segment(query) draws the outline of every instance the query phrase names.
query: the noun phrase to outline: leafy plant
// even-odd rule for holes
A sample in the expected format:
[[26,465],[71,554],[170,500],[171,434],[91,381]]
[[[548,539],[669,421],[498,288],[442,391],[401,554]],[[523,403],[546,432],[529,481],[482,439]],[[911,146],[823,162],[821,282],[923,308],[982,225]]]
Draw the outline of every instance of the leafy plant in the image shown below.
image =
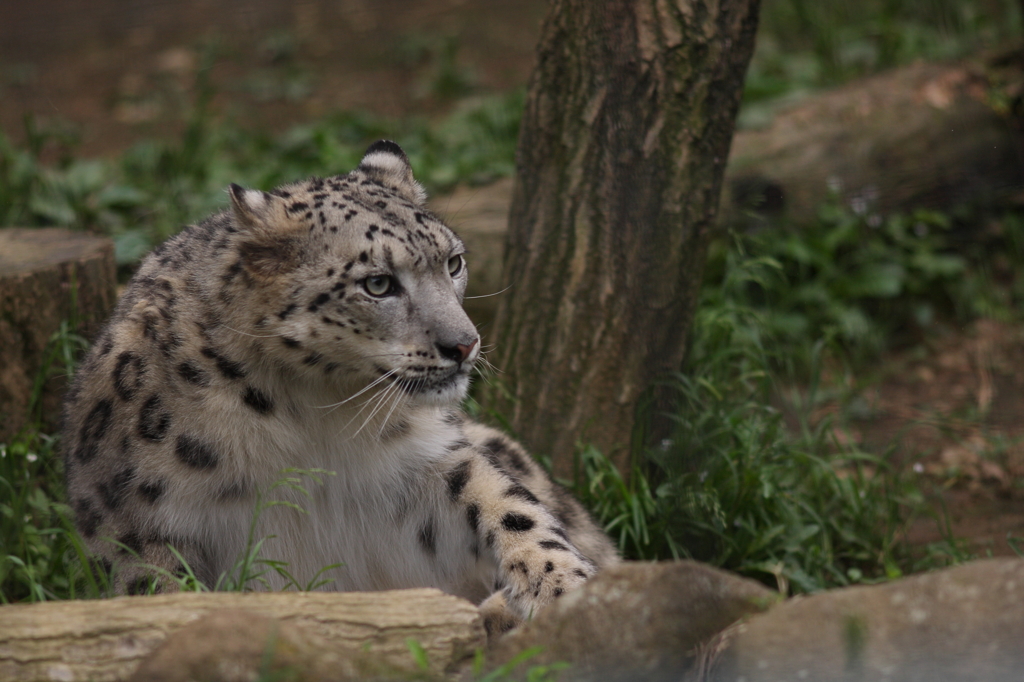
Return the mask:
[[[41,432],[37,424],[30,424],[8,443],[0,443],[0,603],[23,601],[41,601],[99,595],[104,587],[102,575],[90,568],[87,553],[71,521],[71,511],[63,502],[63,474],[60,460],[56,455],[57,438]],[[42,383],[54,370],[71,375],[79,348],[83,346],[83,340],[71,331],[71,325],[65,322],[49,341],[31,398],[29,413],[37,416]]]
[[[707,269],[705,308],[740,303],[758,314],[762,336],[771,340],[773,358],[803,359],[805,369],[810,346],[823,338],[855,364],[863,364],[882,351],[929,333],[943,320],[961,322],[1002,309],[1008,313],[1016,303],[993,286],[985,265],[992,254],[1019,237],[1016,218],[1004,218],[1004,235],[997,245],[976,248],[975,252],[964,249],[949,215],[923,210],[881,218],[832,203],[822,207],[817,224],[800,230],[783,228],[744,234],[734,233],[713,245]],[[731,277],[744,279],[728,289],[716,288],[716,283]]]
[[[666,383],[679,400],[670,416],[675,426],[671,437],[641,455],[627,480],[594,448],[582,447],[575,491],[596,514],[629,558],[691,557],[803,592],[895,577],[920,566],[900,540],[902,528],[912,514],[923,512],[924,498],[918,489],[880,458],[838,442],[834,435],[837,424],[826,418],[813,424],[807,414],[817,403],[822,361],[832,320],[818,310],[799,307],[801,287],[816,287],[844,305],[855,305],[851,285],[821,286],[819,268],[832,266],[801,256],[811,280],[781,280],[777,254],[789,255],[792,245],[778,239],[770,255],[757,255],[737,249],[726,256],[720,273],[709,276],[694,323],[687,369]],[[795,406],[797,429],[788,428],[779,409],[779,372],[796,342],[812,339],[803,376],[808,377],[802,404]],[[808,317],[800,335],[776,337],[772,317],[795,311]],[[844,244],[852,224],[842,222],[807,238],[812,244],[838,232]],[[899,280],[904,299],[915,285],[913,271]],[[858,254],[849,257],[867,265],[875,262]],[[936,554],[932,566],[950,559]],[[769,304],[781,298],[790,309]],[[915,246],[900,251],[913,258]]]

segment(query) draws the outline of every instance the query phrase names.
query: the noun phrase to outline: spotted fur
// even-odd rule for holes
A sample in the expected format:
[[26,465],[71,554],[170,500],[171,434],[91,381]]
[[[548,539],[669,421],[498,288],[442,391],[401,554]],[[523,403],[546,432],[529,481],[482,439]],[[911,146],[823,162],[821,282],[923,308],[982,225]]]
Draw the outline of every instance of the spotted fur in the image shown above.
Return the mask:
[[[112,568],[117,592],[128,593],[174,587],[147,566],[173,573],[184,571],[172,546],[199,578],[212,585],[244,551],[254,508],[263,495],[293,503],[265,509],[257,523],[265,557],[288,562],[288,570],[303,585],[329,564],[324,589],[363,590],[433,586],[481,603],[492,631],[505,630],[617,559],[612,546],[574,499],[553,483],[519,445],[500,432],[470,420],[458,410],[479,352],[479,335],[460,306],[467,279],[463,242],[427,209],[404,153],[392,142],[372,144],[358,168],[345,175],[309,180],[264,192],[230,186],[231,209],[188,228],[156,249],[143,263],[81,369],[66,404],[63,442],[70,500],[81,533],[100,564]],[[306,497],[276,483],[287,469],[332,471]],[[273,588],[284,579],[272,572],[264,576]]]

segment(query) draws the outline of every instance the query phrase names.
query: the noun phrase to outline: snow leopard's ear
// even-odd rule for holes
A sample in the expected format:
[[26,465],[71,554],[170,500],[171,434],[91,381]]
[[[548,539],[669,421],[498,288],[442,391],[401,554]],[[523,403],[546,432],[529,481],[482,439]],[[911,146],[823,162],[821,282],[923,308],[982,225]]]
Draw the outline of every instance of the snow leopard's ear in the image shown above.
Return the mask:
[[426,200],[426,192],[413,176],[412,168],[406,155],[399,145],[389,140],[379,140],[368,147],[357,169],[391,189],[418,206],[424,205]]
[[281,199],[266,192],[246,189],[232,182],[228,190],[231,199],[233,212],[241,227],[246,228],[251,228],[272,223],[278,208]]
[[238,247],[242,263],[247,272],[259,278],[270,278],[294,269],[301,258],[301,248],[298,237],[302,235],[301,224],[288,218],[284,200],[275,195],[257,190],[248,190],[232,183],[229,187],[233,214],[243,235]]

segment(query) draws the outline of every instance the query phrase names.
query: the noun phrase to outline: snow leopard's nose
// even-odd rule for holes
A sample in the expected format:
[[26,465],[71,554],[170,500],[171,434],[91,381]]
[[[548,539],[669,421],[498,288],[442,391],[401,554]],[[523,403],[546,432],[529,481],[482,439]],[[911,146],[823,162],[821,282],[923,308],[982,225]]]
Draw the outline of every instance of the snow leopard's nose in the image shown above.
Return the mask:
[[478,342],[479,342],[479,337],[467,345],[458,343],[453,346],[447,346],[440,343],[436,344],[437,350],[441,356],[459,363],[463,362],[467,359]]

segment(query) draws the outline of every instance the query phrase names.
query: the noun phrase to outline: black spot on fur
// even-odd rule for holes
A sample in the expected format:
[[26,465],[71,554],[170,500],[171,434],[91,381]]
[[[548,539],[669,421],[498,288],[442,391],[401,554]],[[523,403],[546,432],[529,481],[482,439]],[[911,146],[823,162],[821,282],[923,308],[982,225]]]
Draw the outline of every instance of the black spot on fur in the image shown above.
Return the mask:
[[436,533],[433,519],[429,519],[425,525],[420,530],[418,539],[423,550],[430,556],[436,556],[437,551],[436,542]]
[[508,512],[502,518],[502,526],[505,530],[513,532],[526,532],[535,527],[536,523],[532,518],[515,512]]
[[480,509],[478,505],[474,504],[470,504],[466,509],[467,519],[470,527],[474,534],[478,532],[479,526]]
[[122,546],[118,549],[120,554],[131,554],[140,555],[144,547],[144,542],[141,536],[135,531],[131,531],[120,536],[116,539],[118,544]]
[[448,489],[449,497],[453,502],[458,499],[469,479],[469,469],[471,464],[469,460],[465,460],[454,467],[445,474],[445,479]]
[[260,414],[268,414],[273,410],[274,404],[271,398],[258,389],[252,386],[247,386],[245,393],[243,395],[243,402]]
[[209,386],[210,382],[209,375],[194,364],[186,361],[179,364],[177,368],[178,374],[190,384],[203,387]]
[[135,475],[135,468],[130,466],[120,470],[111,478],[98,486],[98,490],[101,499],[107,508],[114,510],[119,509],[122,505]]
[[303,359],[303,364],[311,365],[315,365],[320,363],[323,359],[323,355],[319,353],[312,353]]
[[142,596],[150,593],[152,584],[151,580],[151,576],[141,576],[128,583],[126,586],[126,591],[129,596]]
[[567,542],[571,542],[565,530],[561,528],[555,527],[548,529],[552,532],[563,539]]
[[103,357],[110,353],[113,348],[114,344],[113,338],[108,336],[103,342],[100,348],[99,352],[99,356]]
[[545,563],[544,573],[549,573],[554,570],[554,566],[552,562],[550,561],[549,561]]
[[222,488],[218,494],[218,501],[223,503],[226,502],[231,502],[244,499],[247,495],[247,486],[237,481],[226,485]]
[[112,404],[111,400],[105,399],[98,402],[88,414],[80,431],[78,446],[75,451],[75,456],[78,461],[84,463],[90,461],[97,455],[99,448],[99,442],[106,434],[111,422]]
[[587,578],[587,574],[583,571],[582,570],[577,568],[573,570],[573,574],[578,576],[579,577],[583,578]]
[[166,482],[163,480],[148,482],[144,482],[139,485],[138,490],[145,501],[151,504],[155,504],[158,499],[162,496],[166,489]]
[[118,357],[113,373],[113,382],[116,393],[123,400],[128,401],[132,400],[138,390],[142,387],[145,369],[145,359],[130,351],[123,351]]
[[564,588],[555,588],[553,591],[553,596],[557,598],[557,597],[561,596],[564,592]]
[[233,380],[245,377],[246,373],[243,365],[239,363],[232,361],[222,356],[214,349],[208,346],[201,349],[201,353],[205,356],[215,361],[216,366],[223,376],[228,379]]
[[171,415],[169,411],[162,409],[161,399],[158,394],[152,394],[145,402],[139,412],[138,431],[139,435],[152,442],[159,442],[163,440],[169,429],[171,422]]
[[177,440],[175,452],[179,459],[189,466],[198,469],[211,469],[217,466],[219,458],[215,450],[210,446],[190,436],[180,435]]
[[576,526],[577,516],[578,512],[574,500],[569,492],[561,486],[556,484],[552,487],[556,502],[552,511],[557,520],[565,527],[572,528]]
[[232,264],[221,278],[223,282],[230,283],[238,274],[242,272],[243,264],[241,260],[237,260]]
[[550,550],[565,551],[571,551],[568,547],[560,542],[552,540],[543,540],[538,544],[544,549]]
[[76,513],[76,525],[82,536],[88,539],[94,537],[103,518],[101,514],[89,499],[81,499],[72,503]]
[[466,448],[471,446],[471,442],[464,438],[459,439],[451,442],[445,447],[448,452],[452,452]]
[[519,453],[500,438],[495,437],[486,441],[483,446],[497,458],[507,464],[513,469],[522,474],[530,474],[530,468]]
[[367,252],[364,251],[360,253],[359,260],[360,262],[365,263],[367,262],[369,257]]
[[280,320],[284,320],[297,308],[297,304],[293,303],[290,304],[284,309],[277,314]]
[[508,488],[504,493],[504,497],[515,497],[526,501],[532,504],[540,504],[540,502],[532,492],[522,485],[517,483]]
[[300,343],[298,340],[288,337],[281,337],[282,343],[289,348],[296,348],[300,347]]
[[321,293],[308,305],[308,311],[312,312],[316,312],[318,310],[319,306],[324,304],[330,299],[330,295],[327,293]]

